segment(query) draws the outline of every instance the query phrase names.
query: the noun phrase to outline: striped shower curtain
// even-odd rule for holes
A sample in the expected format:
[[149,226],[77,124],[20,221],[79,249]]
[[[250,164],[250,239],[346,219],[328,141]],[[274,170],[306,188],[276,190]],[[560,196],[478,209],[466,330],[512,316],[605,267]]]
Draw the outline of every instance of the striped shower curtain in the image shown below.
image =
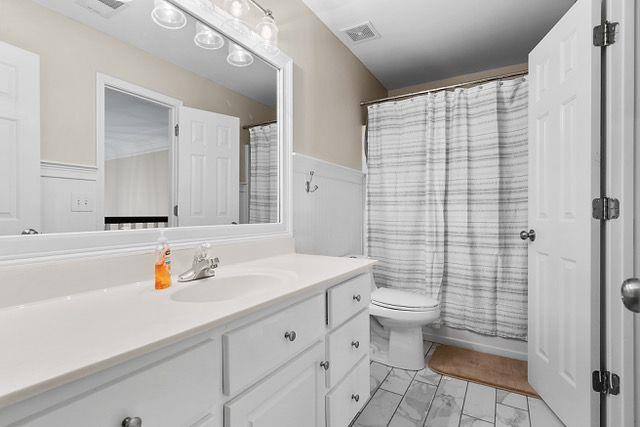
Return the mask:
[[527,245],[519,239],[518,232],[527,227],[528,131],[528,85],[526,79],[498,81],[466,89],[429,94],[400,101],[369,106],[367,198],[367,250],[369,256],[381,261],[374,269],[375,279],[380,286],[402,288],[434,297],[441,302],[441,324],[493,336],[527,339]]
[[278,150],[277,123],[267,125],[250,128],[250,156],[249,179],[249,223],[278,223]]

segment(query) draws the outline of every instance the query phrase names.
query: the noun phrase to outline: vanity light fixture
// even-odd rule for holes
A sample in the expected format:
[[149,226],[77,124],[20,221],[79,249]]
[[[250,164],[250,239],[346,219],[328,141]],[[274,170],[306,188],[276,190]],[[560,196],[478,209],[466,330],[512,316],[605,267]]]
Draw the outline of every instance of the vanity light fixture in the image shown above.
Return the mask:
[[164,0],[154,0],[154,8],[151,14],[153,21],[158,25],[164,28],[175,30],[183,28],[187,24],[187,19],[184,13],[176,7]]
[[278,34],[279,30],[276,24],[271,11],[266,9],[265,15],[257,25],[256,27],[256,31],[260,37],[259,45],[263,47],[269,54],[275,55],[279,53],[278,42]]
[[224,44],[224,38],[219,34],[210,28],[200,22],[196,22],[196,33],[194,39],[194,43],[198,46],[204,49],[210,50],[214,50],[222,48]]
[[246,67],[252,64],[254,60],[253,56],[246,50],[240,46],[234,43],[229,42],[229,53],[227,57],[227,61],[230,65],[238,67]]

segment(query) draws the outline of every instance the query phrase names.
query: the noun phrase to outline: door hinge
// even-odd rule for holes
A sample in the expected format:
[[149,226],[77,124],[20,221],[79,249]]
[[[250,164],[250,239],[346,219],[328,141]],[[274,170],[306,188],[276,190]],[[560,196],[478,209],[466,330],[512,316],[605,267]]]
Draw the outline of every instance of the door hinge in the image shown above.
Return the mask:
[[599,393],[603,395],[618,395],[620,391],[620,379],[617,374],[606,371],[592,371],[592,387],[594,391]]
[[178,217],[179,210],[178,205],[175,205],[173,209],[174,216]]
[[620,204],[618,199],[606,197],[600,197],[592,200],[592,215],[594,219],[607,221],[619,218],[620,214]]
[[615,43],[615,37],[616,29],[619,23],[606,21],[604,23],[598,26],[594,27],[593,32],[593,40],[594,46],[600,47],[604,47],[609,46]]
[[174,132],[176,137],[178,137],[180,132],[180,129],[179,124],[176,124],[174,128]]

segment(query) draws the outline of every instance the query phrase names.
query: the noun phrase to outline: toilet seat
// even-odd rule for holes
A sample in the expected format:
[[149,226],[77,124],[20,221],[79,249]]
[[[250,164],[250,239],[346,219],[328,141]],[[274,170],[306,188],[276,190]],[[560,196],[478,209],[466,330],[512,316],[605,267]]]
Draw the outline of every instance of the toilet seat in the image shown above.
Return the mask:
[[425,312],[437,310],[439,308],[439,304],[436,300],[424,295],[398,289],[384,288],[379,288],[371,294],[371,304],[379,307],[393,310],[417,312]]

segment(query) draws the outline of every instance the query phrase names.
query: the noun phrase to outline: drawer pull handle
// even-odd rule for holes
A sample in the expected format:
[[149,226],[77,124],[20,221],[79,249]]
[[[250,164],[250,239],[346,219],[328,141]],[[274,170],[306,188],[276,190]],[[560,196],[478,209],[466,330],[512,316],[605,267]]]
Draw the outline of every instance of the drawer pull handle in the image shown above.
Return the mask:
[[284,337],[288,340],[292,342],[296,340],[297,335],[295,331],[287,331],[284,335]]
[[359,394],[352,394],[351,399],[355,401],[355,402],[359,402],[360,398]]
[[329,361],[324,361],[320,363],[320,365],[326,372],[329,368],[329,364],[330,365]]
[[141,427],[142,425],[142,419],[138,417],[127,417],[122,421],[121,426],[124,427]]
[[360,345],[359,341],[352,341],[351,345],[355,348],[358,349]]
[[361,301],[361,295],[359,294],[355,295],[354,294],[353,299],[354,301],[359,302]]

